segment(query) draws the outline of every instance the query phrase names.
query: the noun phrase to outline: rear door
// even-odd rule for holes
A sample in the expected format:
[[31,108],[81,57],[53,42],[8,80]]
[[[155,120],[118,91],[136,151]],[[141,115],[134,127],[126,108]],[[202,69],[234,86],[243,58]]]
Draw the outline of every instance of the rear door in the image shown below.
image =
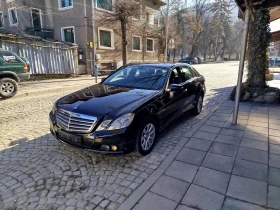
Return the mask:
[[13,72],[17,74],[24,73],[24,72],[23,68],[25,63],[16,55],[11,52],[7,51],[0,51],[0,57],[3,62],[1,66],[1,71],[9,71]]
[[196,76],[193,72],[190,66],[181,66],[182,82],[181,84],[184,86],[184,104],[182,105],[183,111],[184,112],[192,108],[192,105],[195,99],[196,95],[196,86],[197,80]]

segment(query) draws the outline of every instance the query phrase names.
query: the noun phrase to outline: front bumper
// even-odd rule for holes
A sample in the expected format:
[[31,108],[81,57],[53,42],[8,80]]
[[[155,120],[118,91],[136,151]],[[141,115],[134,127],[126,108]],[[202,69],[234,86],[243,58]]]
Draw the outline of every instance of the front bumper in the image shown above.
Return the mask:
[[[58,125],[56,124],[55,117],[50,113],[49,117],[50,125],[50,130],[53,135],[60,141],[69,145],[77,147],[84,150],[89,151],[100,153],[109,154],[119,154],[131,152],[135,149],[135,141],[132,134],[130,133],[128,129],[123,129],[112,131],[95,131],[89,134],[71,133],[64,130]],[[73,134],[80,137],[82,140],[78,143],[72,141],[66,138],[59,137],[59,131],[63,131],[70,134]],[[112,146],[116,146],[118,150],[114,151],[112,150]],[[109,146],[109,151],[108,149]]]
[[16,75],[19,77],[20,81],[25,81],[30,79],[30,72],[25,72],[27,73],[21,73]]

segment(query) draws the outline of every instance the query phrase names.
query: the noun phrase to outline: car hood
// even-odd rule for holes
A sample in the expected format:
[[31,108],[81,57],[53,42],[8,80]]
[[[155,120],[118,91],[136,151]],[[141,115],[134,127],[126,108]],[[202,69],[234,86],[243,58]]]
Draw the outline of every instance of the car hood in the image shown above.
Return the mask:
[[157,90],[147,90],[131,88],[111,86],[101,84],[97,84],[81,90],[68,95],[58,101],[57,107],[73,112],[93,116],[97,117],[99,119],[106,115],[110,118],[114,118],[126,113],[132,112],[139,108],[161,92]]

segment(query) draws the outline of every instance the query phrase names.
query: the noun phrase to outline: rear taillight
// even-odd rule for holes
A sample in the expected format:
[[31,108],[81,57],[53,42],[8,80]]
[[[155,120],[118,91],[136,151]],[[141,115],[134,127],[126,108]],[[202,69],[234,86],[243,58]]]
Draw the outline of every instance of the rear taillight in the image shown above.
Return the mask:
[[24,72],[28,72],[28,65],[26,64],[25,63],[23,68]]

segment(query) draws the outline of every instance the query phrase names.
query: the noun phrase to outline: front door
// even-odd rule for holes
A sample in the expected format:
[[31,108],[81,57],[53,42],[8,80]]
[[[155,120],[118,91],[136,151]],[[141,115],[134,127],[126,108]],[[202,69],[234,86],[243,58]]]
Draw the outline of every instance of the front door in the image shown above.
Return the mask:
[[171,91],[170,89],[170,85],[173,84],[181,84],[181,80],[182,80],[181,76],[180,67],[175,67],[172,71],[169,77],[169,81],[166,88],[165,92],[164,92],[162,97],[161,102],[163,105],[162,109],[159,112],[160,121],[163,122],[162,126],[164,126],[168,124],[182,113],[182,106],[184,103],[184,95],[185,89],[180,90],[176,91]]
[[41,14],[41,10],[37,9],[33,9],[31,10],[32,20],[32,24],[34,28],[40,29],[42,26]]

